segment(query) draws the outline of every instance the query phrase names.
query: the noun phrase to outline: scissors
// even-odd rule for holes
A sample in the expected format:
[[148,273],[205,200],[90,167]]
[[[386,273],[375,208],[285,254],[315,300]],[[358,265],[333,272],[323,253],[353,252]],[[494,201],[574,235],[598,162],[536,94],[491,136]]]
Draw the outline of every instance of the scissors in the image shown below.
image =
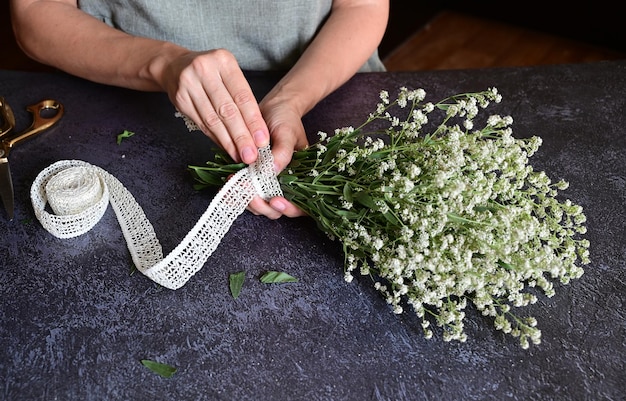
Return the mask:
[[11,150],[16,144],[41,132],[55,125],[62,116],[64,112],[63,105],[55,100],[48,99],[29,106],[26,109],[32,114],[33,118],[32,124],[25,130],[17,133],[13,132],[15,125],[15,118],[12,110],[3,97],[0,97],[0,116],[2,120],[2,124],[0,127],[0,196],[10,220],[14,218],[14,195],[8,157]]

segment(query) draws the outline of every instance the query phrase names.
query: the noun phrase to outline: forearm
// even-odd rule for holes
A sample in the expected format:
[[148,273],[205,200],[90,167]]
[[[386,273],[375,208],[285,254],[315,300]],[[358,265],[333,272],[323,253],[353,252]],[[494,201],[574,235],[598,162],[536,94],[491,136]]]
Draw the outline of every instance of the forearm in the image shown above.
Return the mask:
[[301,115],[305,114],[320,101],[352,77],[376,50],[384,34],[387,23],[389,8],[388,0],[350,1],[351,0],[335,1],[330,17],[296,64],[270,93],[266,99],[272,101],[288,100],[295,103]]
[[12,10],[16,39],[26,54],[38,61],[55,67],[74,75],[97,82],[143,90],[163,90],[161,78],[165,67],[175,56],[185,53],[185,49],[159,41],[134,37],[112,28],[76,8],[75,2],[39,0],[12,0]]

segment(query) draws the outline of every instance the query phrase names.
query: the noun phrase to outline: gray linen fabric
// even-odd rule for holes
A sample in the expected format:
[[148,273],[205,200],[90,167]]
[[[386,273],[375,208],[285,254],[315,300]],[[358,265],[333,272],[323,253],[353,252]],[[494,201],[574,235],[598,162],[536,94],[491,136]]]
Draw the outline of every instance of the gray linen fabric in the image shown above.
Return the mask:
[[[78,0],[79,8],[115,28],[133,35],[169,41],[193,50],[227,49],[234,54],[243,70],[286,70],[292,66],[309,43],[330,11],[333,0],[144,0]],[[384,67],[376,51],[360,71],[383,71]]]

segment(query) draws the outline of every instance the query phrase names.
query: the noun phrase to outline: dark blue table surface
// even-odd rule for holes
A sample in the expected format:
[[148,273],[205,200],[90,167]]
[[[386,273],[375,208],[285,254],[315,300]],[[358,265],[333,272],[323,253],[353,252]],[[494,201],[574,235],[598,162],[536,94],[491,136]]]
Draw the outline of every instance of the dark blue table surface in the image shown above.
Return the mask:
[[[586,266],[584,275],[528,308],[542,329],[542,344],[523,351],[514,339],[495,330],[490,321],[469,309],[466,317],[467,343],[443,343],[439,332],[431,340],[423,339],[417,319],[394,315],[366,277],[344,282],[341,247],[324,236],[308,218],[270,220],[245,212],[235,223],[204,267],[182,289],[171,291],[156,285],[139,273],[132,274],[128,251],[111,207],[91,232],[67,241],[50,236],[35,219],[29,199],[30,185],[40,170],[60,159],[80,159],[108,170],[132,192],[151,221],[166,253],[174,248],[205,210],[216,191],[195,192],[186,165],[204,163],[211,155],[212,143],[199,132],[189,133],[164,94],[138,92],[95,84],[64,75],[0,71],[0,94],[12,105],[20,128],[29,124],[25,106],[51,96],[65,104],[66,114],[56,128],[18,146],[11,155],[16,204],[14,221],[0,218],[0,400],[624,400],[626,392],[626,212],[626,61],[507,69],[359,74],[317,106],[304,120],[309,135],[361,122],[372,108],[382,88],[394,93],[399,87],[424,88],[432,99],[497,86],[505,100],[490,111],[514,116],[514,136],[540,135],[545,142],[530,162],[551,177],[571,182],[564,194],[585,208],[592,263]],[[258,277],[267,270],[281,270],[299,278],[297,283],[270,285],[260,283]],[[171,379],[160,378],[140,364],[141,359],[153,359],[179,368]],[[234,301],[228,289],[228,274],[243,270],[248,274],[241,295]],[[270,88],[276,77],[250,73],[251,84],[260,97]],[[116,136],[126,129],[137,134],[117,145]]]

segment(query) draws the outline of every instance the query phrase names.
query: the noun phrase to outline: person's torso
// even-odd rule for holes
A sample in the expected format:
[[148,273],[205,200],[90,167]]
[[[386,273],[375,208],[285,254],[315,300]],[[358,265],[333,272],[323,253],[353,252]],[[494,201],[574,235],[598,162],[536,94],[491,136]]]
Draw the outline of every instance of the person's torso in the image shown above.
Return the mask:
[[115,28],[136,36],[148,37],[173,42],[189,49],[199,51],[220,48],[225,48],[234,54],[243,70],[285,70],[291,67],[313,38],[322,22],[328,17],[333,0],[238,0],[226,1],[204,0],[78,0],[79,8]]

